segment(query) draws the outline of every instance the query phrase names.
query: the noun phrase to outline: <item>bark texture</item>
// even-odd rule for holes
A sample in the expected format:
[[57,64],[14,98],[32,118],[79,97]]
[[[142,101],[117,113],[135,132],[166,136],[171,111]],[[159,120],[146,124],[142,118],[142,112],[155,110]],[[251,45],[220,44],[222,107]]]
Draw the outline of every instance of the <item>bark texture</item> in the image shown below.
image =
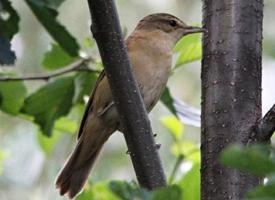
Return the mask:
[[116,9],[113,0],[88,0],[90,10],[92,19],[92,23],[91,30],[98,46],[111,89],[121,121],[125,138],[137,177],[139,184],[149,190],[166,185],[166,181],[158,153],[157,145],[155,143],[145,107],[135,80],[133,75],[132,70],[123,39],[118,17]]
[[273,106],[265,115],[261,121],[260,121],[256,130],[257,138],[259,142],[264,142],[262,143],[270,142],[270,140],[273,134],[274,134],[275,128],[275,105],[273,105]]
[[251,136],[251,133],[257,123],[261,118],[261,85],[262,37],[263,0],[203,0],[203,28],[207,28],[208,32],[204,34],[203,41],[202,86],[202,116],[201,143],[202,157],[201,180],[201,200],[240,200],[246,193],[260,182],[259,178],[219,165],[219,155],[226,146],[232,143],[238,143],[247,144]]

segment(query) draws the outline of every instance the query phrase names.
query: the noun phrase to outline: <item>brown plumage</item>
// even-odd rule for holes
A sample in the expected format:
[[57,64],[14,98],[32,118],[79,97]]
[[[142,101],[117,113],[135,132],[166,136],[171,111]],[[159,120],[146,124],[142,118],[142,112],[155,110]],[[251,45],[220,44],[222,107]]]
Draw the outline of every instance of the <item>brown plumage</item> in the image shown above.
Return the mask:
[[[185,35],[198,32],[202,32],[201,28],[187,26],[179,19],[171,15],[163,13],[158,13],[147,16],[141,20],[134,31],[128,38],[126,42],[130,60],[133,67],[133,71],[136,78],[146,107],[149,112],[157,102],[167,82],[171,67],[172,61],[172,49],[178,40]],[[80,127],[78,135],[77,145],[58,176],[56,182],[56,187],[59,188],[61,195],[68,194],[68,198],[73,198],[83,187],[86,181],[94,163],[103,145],[112,133],[118,129],[119,123],[118,114],[115,107],[104,70],[99,77],[88,103]]]

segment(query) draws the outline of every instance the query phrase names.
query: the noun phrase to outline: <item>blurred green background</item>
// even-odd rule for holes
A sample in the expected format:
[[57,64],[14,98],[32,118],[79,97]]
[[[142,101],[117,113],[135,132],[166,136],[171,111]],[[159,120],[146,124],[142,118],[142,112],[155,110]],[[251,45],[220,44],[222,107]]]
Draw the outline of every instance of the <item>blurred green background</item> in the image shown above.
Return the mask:
[[[0,111],[0,200],[15,200],[19,199],[33,200],[66,199],[59,196],[54,185],[55,177],[75,145],[75,133],[84,108],[82,103],[73,108],[68,119],[59,120],[55,127],[52,138],[48,138],[42,134],[38,126],[25,117],[12,116]],[[182,188],[188,188],[189,191],[184,193],[185,199],[192,200],[199,199],[199,151],[199,145],[200,132],[199,128],[181,124],[162,103],[158,103],[150,115],[153,131],[157,134],[156,141],[161,144],[160,153],[168,180],[178,160],[182,161],[171,182],[178,182]],[[45,52],[49,51],[52,39],[38,21],[24,1],[12,0],[12,4],[21,17],[20,26],[20,32],[12,39],[12,47],[17,53],[17,59],[15,67],[1,67],[0,72],[16,72],[17,76],[43,74],[46,70],[41,64]],[[157,12],[167,12],[179,17],[188,24],[200,24],[202,16],[202,3],[198,0],[116,0],[122,27],[129,34],[141,18],[149,14]],[[90,185],[97,184],[93,192],[106,193],[103,185],[110,180],[122,180],[131,181],[136,179],[123,137],[121,133],[114,133],[103,149],[94,168],[90,177]],[[275,89],[274,85],[275,65],[275,30],[273,21],[275,6],[275,0],[265,0],[264,29],[263,83],[263,114],[275,103]],[[66,0],[59,8],[58,19],[78,41],[84,51],[90,53],[99,60],[96,47],[89,48],[85,43],[85,38],[91,37],[89,29],[90,17],[86,1],[80,1]],[[200,61],[194,61],[180,66],[174,70],[168,84],[171,93],[176,97],[195,107],[200,108]],[[30,94],[46,83],[42,81],[29,81],[25,83]],[[95,194],[93,199],[111,199],[116,197],[110,196],[104,197],[99,194]],[[175,64],[179,58],[175,53]],[[85,199],[85,195],[79,198]]]

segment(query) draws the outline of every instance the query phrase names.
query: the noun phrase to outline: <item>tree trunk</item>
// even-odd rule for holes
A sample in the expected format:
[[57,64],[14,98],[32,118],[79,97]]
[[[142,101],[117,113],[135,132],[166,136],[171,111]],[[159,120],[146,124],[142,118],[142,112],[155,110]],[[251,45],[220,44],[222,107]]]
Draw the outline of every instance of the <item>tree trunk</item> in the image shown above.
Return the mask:
[[219,165],[219,155],[226,146],[232,143],[240,143],[246,145],[249,141],[253,129],[257,123],[261,118],[261,71],[262,49],[262,30],[263,8],[263,0],[203,0],[203,25],[208,31],[203,38],[202,88],[202,118],[201,141],[202,160],[201,175],[201,200],[240,200],[251,189],[260,183],[259,179],[250,175]]

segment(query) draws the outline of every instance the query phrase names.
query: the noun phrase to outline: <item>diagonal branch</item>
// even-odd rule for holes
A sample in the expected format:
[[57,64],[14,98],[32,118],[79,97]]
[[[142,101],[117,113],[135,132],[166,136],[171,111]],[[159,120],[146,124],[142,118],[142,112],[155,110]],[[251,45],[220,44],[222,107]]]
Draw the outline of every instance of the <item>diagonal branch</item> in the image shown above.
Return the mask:
[[104,67],[120,119],[120,125],[122,128],[124,135],[130,154],[137,177],[139,184],[147,189],[152,190],[166,185],[166,179],[158,152],[157,146],[155,143],[147,113],[136,81],[133,74],[125,45],[123,41],[122,33],[114,1],[112,0],[88,0],[92,21],[91,29],[98,46]]
[[259,142],[268,142],[271,138],[273,134],[275,131],[275,103],[273,106],[260,121],[257,128],[258,128],[257,133],[257,137]]
[[42,80],[46,81],[52,78],[59,76],[77,71],[85,71],[93,73],[100,73],[100,70],[89,69],[91,68],[87,67],[87,63],[92,61],[94,60],[90,57],[88,58],[79,60],[68,66],[60,70],[56,70],[56,71],[51,73],[33,76],[17,77],[0,77],[0,81],[23,81]]

